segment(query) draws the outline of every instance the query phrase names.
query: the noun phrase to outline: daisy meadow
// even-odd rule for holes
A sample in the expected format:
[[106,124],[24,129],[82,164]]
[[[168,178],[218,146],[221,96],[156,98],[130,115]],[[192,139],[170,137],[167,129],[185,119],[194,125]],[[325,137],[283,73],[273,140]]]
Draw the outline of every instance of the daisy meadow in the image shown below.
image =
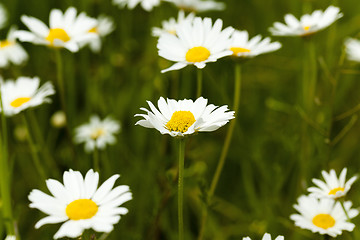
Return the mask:
[[248,58],[254,57],[258,55],[266,53],[275,51],[281,48],[281,44],[278,42],[269,42],[272,41],[268,37],[261,40],[261,36],[259,35],[256,36],[250,39],[247,31],[241,31],[235,30],[231,37],[231,41],[229,49],[233,52],[233,56]]
[[28,55],[21,45],[16,42],[16,39],[15,34],[16,28],[15,27],[11,27],[5,40],[0,40],[0,67],[7,67],[11,63],[16,64],[14,65],[19,65],[23,63],[28,59]]
[[357,178],[357,176],[354,176],[347,181],[346,182],[346,178],[347,168],[344,168],[341,172],[339,178],[337,178],[335,170],[331,169],[329,173],[325,171],[322,171],[322,175],[325,181],[322,181],[318,179],[312,179],[313,183],[318,186],[316,187],[312,187],[308,188],[309,193],[310,191],[310,196],[313,196],[319,198],[332,198],[336,199],[345,196],[349,190],[350,190],[351,186]]
[[134,8],[140,3],[142,8],[147,11],[151,11],[153,8],[154,7],[160,5],[161,0],[113,0],[113,4],[116,5],[117,5],[122,8],[126,6],[127,5],[129,9],[133,9]]
[[209,100],[200,97],[194,102],[191,100],[186,99],[177,101],[173,99],[169,99],[165,100],[162,96],[158,101],[158,105],[159,111],[149,100],[147,102],[151,110],[140,108],[147,113],[145,114],[136,114],[135,117],[138,116],[145,118],[139,121],[134,125],[139,125],[148,128],[155,128],[162,134],[168,134],[174,137],[182,137],[193,134],[197,132],[205,132],[214,131],[229,122],[229,120],[234,118],[234,111],[228,111],[227,105],[219,107],[212,104],[207,105]]
[[179,9],[183,9],[188,11],[199,12],[209,11],[216,10],[220,10],[220,11],[225,9],[225,4],[221,2],[217,2],[213,0],[166,0],[164,1],[170,2],[176,5]]
[[90,122],[80,126],[75,129],[75,135],[74,139],[76,143],[85,143],[85,151],[89,152],[94,151],[95,148],[100,149],[104,149],[107,144],[112,145],[116,143],[116,139],[114,134],[118,133],[120,129],[120,125],[118,121],[112,119],[112,118],[108,117],[103,120],[101,120],[98,116],[94,115],[90,118]]
[[5,27],[7,20],[7,12],[3,5],[0,2],[0,28],[1,30],[4,26]]
[[170,19],[166,21],[162,21],[162,28],[154,27],[152,29],[152,35],[156,37],[160,37],[161,34],[165,33],[169,33],[175,35],[176,35],[176,31],[177,25],[181,23],[183,21],[191,21],[195,18],[195,14],[193,13],[188,14],[186,17],[184,11],[180,10],[178,14],[178,16],[177,20],[174,18],[170,18]]
[[356,39],[350,38],[345,41],[345,45],[347,57],[348,59],[353,61],[360,62],[360,41]]
[[[295,225],[301,228],[310,230],[313,232],[317,232],[321,234],[326,234],[332,237],[336,237],[337,235],[341,235],[343,230],[350,231],[354,229],[355,225],[347,221],[347,217],[342,207],[340,202],[335,201],[334,199],[328,198],[316,199],[318,198],[304,195],[298,198],[298,204],[294,205],[294,208],[301,214],[293,214],[289,217],[294,221],[295,221]],[[351,219],[357,216],[359,212],[355,209],[351,209],[352,204],[350,200],[343,203],[346,210],[348,217]]]
[[54,235],[55,239],[66,237],[75,238],[80,236],[84,230],[91,228],[97,232],[111,232],[114,228],[114,224],[118,223],[120,219],[120,215],[125,215],[129,211],[125,208],[120,206],[124,203],[132,199],[132,195],[127,185],[121,185],[113,188],[115,181],[121,176],[116,174],[109,178],[98,188],[99,174],[91,169],[86,174],[84,178],[79,171],[75,171],[71,170],[65,171],[63,175],[63,183],[53,179],[47,179],[46,184],[52,196],[36,189],[32,190],[28,197],[31,202],[30,205],[31,208],[36,208],[49,215],[41,219],[35,224],[35,228],[39,228],[44,225],[64,222],[58,231]]
[[51,99],[48,98],[48,96],[53,95],[55,92],[53,85],[49,82],[47,82],[40,87],[40,79],[37,77],[32,78],[28,77],[19,77],[16,81],[8,80],[1,83],[1,92],[2,102],[4,110],[5,115],[10,116],[17,114],[22,111],[28,108],[37,106],[42,104],[51,102]]
[[90,49],[94,52],[99,52],[101,48],[102,44],[101,45],[102,38],[108,35],[112,32],[113,32],[115,28],[113,19],[104,15],[100,15],[97,20],[97,24],[94,28],[90,29],[90,32],[95,34],[99,37],[97,38],[93,38],[90,42]]
[[[271,235],[269,233],[265,233],[262,239],[263,240],[271,240]],[[274,239],[275,240],[284,240],[284,237],[283,236],[279,236]],[[243,240],[251,240],[251,238],[249,237],[244,237]]]
[[63,13],[58,9],[51,10],[49,24],[50,22],[50,29],[42,22],[34,17],[24,16],[21,17],[22,22],[30,29],[30,32],[22,30],[17,31],[16,34],[20,41],[29,42],[36,44],[45,45],[57,48],[65,48],[73,52],[77,52],[79,48],[87,43],[98,36],[90,31],[92,29],[97,26],[97,20],[89,17],[84,13],[80,13],[77,17],[77,11],[74,7],[70,7]]
[[220,58],[231,55],[233,53],[228,48],[230,41],[230,36],[234,30],[232,27],[228,27],[221,31],[223,23],[221,19],[217,19],[212,26],[212,20],[208,18],[201,19],[200,17],[196,17],[193,21],[183,21],[177,26],[176,31],[177,35],[169,34],[162,34],[159,39],[157,44],[158,52],[160,56],[171,61],[175,61],[176,63],[167,69],[160,71],[163,73],[168,71],[181,69],[188,65],[194,65],[199,68],[204,68],[207,62],[215,62]]
[[338,19],[342,17],[343,15],[338,7],[330,6],[324,11],[319,10],[315,10],[311,15],[307,14],[303,15],[299,20],[291,14],[286,14],[284,18],[286,24],[281,23],[276,21],[273,26],[268,29],[273,35],[282,36],[305,36],[310,35],[319,31],[329,26]]

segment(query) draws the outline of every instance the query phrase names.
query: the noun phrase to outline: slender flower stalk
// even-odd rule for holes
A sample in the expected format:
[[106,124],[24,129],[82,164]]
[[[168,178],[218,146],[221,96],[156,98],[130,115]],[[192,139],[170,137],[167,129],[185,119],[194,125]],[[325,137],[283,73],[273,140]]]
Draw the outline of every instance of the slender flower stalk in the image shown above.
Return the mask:
[[179,142],[179,160],[178,165],[179,163],[178,189],[178,231],[179,240],[183,240],[184,239],[184,235],[183,216],[183,179],[184,165],[185,145],[185,139],[180,137]]
[[97,172],[99,172],[100,167],[99,162],[99,151],[97,147],[95,146],[93,154],[93,162],[94,170]]
[[197,98],[199,98],[201,96],[202,92],[202,84],[203,74],[201,69],[197,69]]
[[60,49],[55,49],[56,66],[57,76],[57,83],[58,85],[60,98],[62,110],[67,114],[66,108],[65,95],[65,91],[63,75],[63,66],[61,54]]

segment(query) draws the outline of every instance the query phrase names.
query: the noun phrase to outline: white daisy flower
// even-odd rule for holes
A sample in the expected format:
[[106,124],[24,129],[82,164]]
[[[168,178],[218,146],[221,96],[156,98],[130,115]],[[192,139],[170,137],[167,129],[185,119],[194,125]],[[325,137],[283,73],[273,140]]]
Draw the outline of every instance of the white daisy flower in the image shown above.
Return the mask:
[[142,110],[146,112],[146,114],[136,114],[135,117],[138,116],[145,118],[139,121],[134,125],[139,125],[148,128],[155,128],[162,134],[168,134],[174,137],[182,137],[193,134],[197,132],[205,132],[214,131],[228,123],[230,119],[234,119],[234,111],[228,111],[227,105],[219,107],[212,104],[208,105],[207,106],[208,100],[201,97],[194,102],[191,100],[186,99],[177,101],[172,99],[167,99],[167,102],[162,96],[158,101],[158,105],[159,111],[149,100],[147,102],[151,110],[140,108]]
[[344,168],[341,172],[339,178],[337,178],[336,173],[332,168],[328,174],[326,171],[322,171],[322,175],[325,181],[322,181],[318,179],[312,179],[312,182],[318,187],[312,187],[308,188],[309,193],[310,191],[310,196],[313,196],[319,198],[332,198],[336,199],[345,196],[349,190],[350,190],[351,186],[357,178],[357,176],[354,176],[347,181],[345,181],[346,179],[347,168]]
[[160,5],[161,0],[113,0],[113,4],[116,5],[117,5],[122,8],[126,6],[127,5],[129,9],[133,9],[134,8],[140,3],[142,8],[147,11],[151,11],[153,8],[154,7]]
[[75,129],[75,135],[74,139],[76,143],[85,143],[85,151],[90,152],[96,148],[100,149],[104,149],[107,144],[112,145],[116,143],[116,139],[114,134],[118,133],[120,129],[120,125],[118,121],[112,119],[112,118],[108,117],[103,120],[101,120],[98,116],[94,115],[90,118],[90,122],[80,126]]
[[345,41],[345,45],[347,56],[348,59],[353,61],[360,62],[360,41],[356,39],[350,38],[349,38]]
[[174,4],[180,9],[188,10],[189,11],[200,12],[216,10],[220,10],[220,11],[225,9],[225,4],[222,2],[217,2],[213,0],[163,0],[169,2],[170,2]]
[[90,49],[94,52],[99,52],[101,48],[102,43],[101,45],[102,38],[108,35],[112,32],[113,32],[115,28],[113,19],[110,17],[102,15],[100,15],[97,20],[97,24],[94,28],[90,29],[90,32],[95,34],[98,35],[98,38],[95,38],[90,41]]
[[64,222],[58,231],[54,234],[54,239],[65,237],[75,238],[80,236],[84,230],[91,228],[97,232],[110,232],[114,229],[114,224],[118,223],[120,219],[120,215],[125,215],[129,211],[125,208],[120,206],[124,203],[132,199],[132,195],[127,185],[121,185],[113,188],[115,181],[121,176],[116,174],[108,179],[98,188],[99,174],[91,169],[86,174],[84,179],[80,171],[75,171],[71,170],[65,171],[63,175],[63,183],[53,179],[47,179],[46,184],[52,196],[36,189],[32,190],[28,197],[31,202],[30,205],[31,208],[36,208],[49,215],[41,219],[35,224],[35,228],[39,228],[44,225]]
[[16,81],[10,80],[1,83],[1,92],[2,102],[4,110],[5,115],[10,116],[17,114],[22,111],[28,108],[37,106],[46,102],[48,103],[52,101],[47,97],[56,93],[53,86],[51,82],[47,82],[40,87],[40,79],[37,77],[32,78],[26,77],[19,77]]
[[16,28],[17,27],[11,27],[5,40],[0,40],[0,66],[1,68],[9,66],[10,62],[16,65],[19,65],[23,63],[28,59],[28,55],[21,45],[16,42],[16,38],[15,34]]
[[[269,233],[265,233],[262,239],[263,240],[271,240],[271,235]],[[280,236],[276,237],[277,238],[273,240],[284,240],[284,237],[283,236]],[[249,237],[244,237],[243,240],[251,240],[251,238]]]
[[[347,217],[341,205],[341,203],[330,198],[325,198],[319,199],[309,196],[304,196],[304,195],[298,198],[298,204],[294,205],[294,208],[301,214],[293,214],[289,217],[294,221],[295,221],[295,225],[301,228],[310,230],[313,232],[317,232],[321,234],[326,234],[335,238],[337,235],[341,235],[343,230],[350,231],[354,229],[355,225],[347,221]],[[359,212],[355,209],[351,209],[352,204],[350,200],[343,203],[346,210],[348,217],[351,219],[357,216]]]
[[7,18],[7,12],[3,5],[0,2],[0,28],[1,30],[4,26],[5,27],[7,20],[8,16]]
[[42,22],[34,17],[24,16],[21,17],[22,22],[30,29],[30,32],[21,30],[16,32],[16,34],[20,41],[29,42],[36,44],[45,45],[58,48],[65,48],[73,52],[78,52],[80,44],[82,46],[98,36],[90,31],[92,29],[96,26],[97,20],[89,17],[84,13],[80,13],[77,17],[77,10],[73,7],[69,7],[63,14],[60,10],[56,9],[51,10],[49,24],[50,22],[50,29]]
[[233,52],[233,56],[248,58],[254,57],[258,55],[266,53],[275,51],[282,47],[279,42],[269,42],[271,41],[269,37],[265,38],[261,40],[262,36],[258,35],[250,39],[247,31],[241,31],[235,30],[231,37],[231,41],[229,49]]
[[330,6],[324,11],[319,10],[315,10],[311,15],[307,14],[303,15],[299,20],[291,14],[286,14],[284,19],[286,24],[281,23],[279,22],[275,22],[273,27],[270,27],[269,30],[273,35],[282,36],[306,36],[317,32],[329,26],[338,19],[342,17],[343,15],[338,7]]
[[183,21],[193,21],[194,17],[195,19],[195,14],[193,13],[188,14],[186,17],[184,11],[180,10],[178,14],[178,16],[177,20],[174,18],[170,18],[170,19],[166,21],[162,21],[162,28],[154,27],[152,29],[152,35],[155,37],[159,37],[164,33],[169,33],[175,35],[176,35],[176,31],[177,25],[181,23]]
[[176,31],[177,35],[169,34],[162,34],[159,39],[157,46],[159,55],[164,58],[177,63],[166,69],[161,71],[163,73],[168,71],[181,69],[188,65],[194,65],[199,68],[204,68],[208,62],[215,62],[222,57],[231,55],[233,53],[228,48],[230,41],[230,36],[234,30],[232,27],[228,27],[221,31],[223,22],[218,18],[212,26],[212,20],[208,18],[201,19],[200,17],[196,17],[193,21],[183,21],[177,26]]

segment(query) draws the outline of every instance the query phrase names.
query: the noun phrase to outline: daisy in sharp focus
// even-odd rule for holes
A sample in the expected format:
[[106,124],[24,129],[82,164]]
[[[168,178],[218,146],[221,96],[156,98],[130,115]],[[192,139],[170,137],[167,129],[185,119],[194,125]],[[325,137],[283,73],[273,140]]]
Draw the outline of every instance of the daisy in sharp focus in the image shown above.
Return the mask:
[[3,5],[0,2],[0,28],[1,30],[4,26],[5,27],[7,20],[7,12]]
[[200,12],[216,10],[220,11],[225,9],[225,4],[222,2],[217,2],[213,0],[164,0],[164,1],[170,2],[174,4],[180,9],[181,9],[193,12]]
[[195,19],[195,14],[193,13],[191,13],[186,16],[184,11],[180,10],[178,14],[178,16],[177,20],[174,18],[170,18],[169,20],[163,21],[162,22],[162,28],[154,27],[152,29],[152,35],[156,37],[160,37],[161,35],[165,33],[169,33],[175,35],[176,35],[176,31],[177,25],[181,23],[183,21],[193,21],[194,17]]
[[353,61],[360,62],[360,41],[356,39],[350,38],[349,38],[345,41],[345,45],[347,57],[348,59]]
[[186,99],[177,101],[173,99],[169,99],[165,100],[162,96],[158,101],[158,105],[159,111],[149,100],[147,102],[151,110],[140,108],[147,113],[145,114],[136,114],[135,117],[139,116],[145,118],[139,121],[134,125],[139,125],[148,128],[155,128],[162,134],[168,134],[174,137],[182,137],[193,134],[197,132],[205,132],[214,131],[228,123],[230,119],[234,119],[234,111],[228,111],[227,105],[219,107],[212,104],[206,105],[208,104],[208,100],[201,97],[194,101]]
[[1,85],[1,92],[2,102],[4,110],[5,115],[10,116],[17,114],[22,111],[28,108],[37,106],[42,104],[51,102],[51,99],[48,98],[48,96],[53,95],[55,92],[53,85],[49,82],[47,82],[40,87],[40,79],[37,77],[32,78],[28,77],[19,77],[16,81],[10,80],[3,82],[0,77]]
[[50,22],[50,28],[46,26],[43,22],[33,17],[27,16],[22,16],[21,19],[24,24],[28,27],[30,31],[20,30],[16,32],[16,35],[20,41],[31,42],[35,44],[46,45],[50,47],[61,48],[65,48],[73,52],[77,52],[79,48],[98,36],[90,31],[92,29],[97,26],[97,20],[89,17],[84,12],[77,15],[77,11],[74,7],[70,7],[63,13],[58,9],[51,10],[49,24]]
[[341,172],[339,178],[337,178],[336,173],[332,168],[328,174],[326,171],[322,171],[322,175],[325,181],[322,181],[318,179],[312,179],[313,183],[318,186],[316,187],[312,187],[308,188],[309,193],[310,191],[310,196],[313,196],[319,198],[332,198],[336,199],[345,196],[350,189],[352,184],[354,183],[358,176],[354,176],[347,181],[346,182],[346,178],[347,168],[344,168]]
[[[265,233],[262,239],[263,240],[271,240],[271,235],[269,233]],[[279,236],[274,239],[275,240],[284,240],[284,237],[283,236]],[[244,237],[243,240],[251,240],[251,238],[249,237]]]
[[95,148],[101,149],[105,148],[107,144],[112,145],[116,143],[116,139],[114,135],[120,131],[120,125],[118,121],[112,119],[112,118],[108,117],[102,120],[97,116],[95,115],[90,118],[90,122],[80,126],[75,129],[75,135],[74,139],[76,143],[85,143],[85,151],[90,152],[95,150]]
[[19,43],[16,42],[16,39],[15,34],[16,28],[15,27],[11,27],[5,40],[0,40],[0,67],[7,67],[11,63],[16,64],[14,65],[19,65],[23,63],[28,59],[28,55],[26,52]]
[[161,71],[163,73],[168,71],[181,69],[188,65],[194,65],[198,68],[204,68],[208,62],[215,62],[220,58],[231,55],[233,53],[228,48],[230,41],[230,36],[234,30],[232,27],[228,27],[222,30],[222,25],[223,23],[221,19],[217,19],[212,26],[212,20],[208,18],[201,19],[200,17],[196,17],[193,21],[183,21],[177,26],[176,31],[177,35],[163,33],[160,37],[157,45],[159,56],[174,62],[177,62],[170,67]]
[[231,42],[228,48],[233,52],[233,56],[237,57],[248,58],[254,57],[258,55],[266,53],[275,51],[281,48],[281,44],[278,42],[271,42],[270,38],[266,38],[262,39],[260,35],[258,35],[250,39],[247,31],[241,31],[235,30],[231,37]]
[[113,188],[115,181],[121,176],[116,174],[109,178],[98,188],[99,174],[91,169],[86,174],[84,178],[79,171],[75,171],[71,170],[65,171],[63,175],[63,183],[53,179],[47,179],[46,184],[52,196],[36,189],[32,190],[28,197],[31,202],[30,205],[31,208],[36,208],[49,215],[41,219],[35,224],[35,228],[39,228],[44,225],[64,222],[54,236],[54,239],[65,237],[76,238],[80,236],[84,230],[91,228],[97,232],[111,232],[120,219],[120,215],[125,215],[129,211],[125,208],[120,206],[124,203],[132,199],[132,195],[127,185],[121,185]]
[[310,35],[319,31],[329,26],[337,20],[343,16],[338,7],[330,6],[324,11],[319,10],[315,10],[312,14],[306,14],[302,16],[299,20],[291,14],[286,14],[284,18],[286,24],[281,23],[276,21],[273,26],[268,29],[273,35],[282,36],[305,36]]
[[[300,214],[292,214],[289,218],[295,221],[295,225],[301,228],[310,230],[313,232],[317,232],[321,234],[326,234],[332,237],[336,237],[337,235],[341,235],[344,230],[348,231],[352,231],[355,226],[353,223],[347,221],[347,217],[341,205],[341,203],[330,198],[326,198],[318,199],[314,197],[304,195],[298,198],[298,204],[294,205],[294,207]],[[351,209],[352,204],[350,200],[343,203],[346,210],[348,217],[351,219],[358,215],[359,211],[355,209]]]
[[144,10],[149,11],[150,11],[154,8],[153,7],[160,5],[161,0],[113,0],[113,4],[116,5],[117,5],[122,8],[126,6],[127,5],[129,9],[131,9],[135,8],[138,4],[141,4],[141,6]]
[[108,35],[112,32],[113,32],[115,28],[113,19],[109,17],[102,15],[100,15],[97,19],[97,25],[93,28],[89,30],[90,32],[95,34],[99,37],[95,38],[93,38],[89,43],[90,49],[94,52],[99,52],[101,48],[102,44],[102,38]]

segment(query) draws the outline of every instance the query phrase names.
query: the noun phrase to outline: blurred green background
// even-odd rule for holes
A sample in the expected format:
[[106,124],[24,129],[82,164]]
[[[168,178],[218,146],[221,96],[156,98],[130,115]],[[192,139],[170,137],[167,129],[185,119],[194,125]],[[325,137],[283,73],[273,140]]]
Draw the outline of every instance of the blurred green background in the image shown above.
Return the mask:
[[[234,240],[247,236],[259,240],[265,232],[271,233],[274,239],[277,235],[284,235],[286,239],[299,240],[322,239],[321,235],[295,227],[289,216],[295,212],[293,205],[301,194],[307,194],[306,188],[312,185],[311,178],[321,178],[321,171],[333,168],[339,173],[343,167],[348,167],[348,178],[359,172],[360,160],[359,136],[360,126],[356,112],[341,120],[335,120],[337,116],[360,104],[360,72],[359,65],[346,60],[339,66],[344,40],[348,37],[357,37],[360,29],[360,2],[351,0],[334,1],[242,0],[226,0],[226,11],[215,11],[198,14],[198,16],[224,19],[224,26],[232,26],[240,30],[248,30],[250,35],[271,36],[267,29],[276,21],[282,22],[285,13],[292,13],[297,17],[316,9],[325,9],[332,4],[338,6],[345,15],[334,24],[313,36],[316,48],[318,71],[317,87],[314,112],[305,113],[299,108],[304,52],[304,40],[298,37],[271,38],[282,43],[282,48],[276,52],[256,57],[243,64],[241,103],[234,136],[225,165],[215,195],[215,203],[210,207],[205,239],[220,240]],[[170,62],[158,56],[156,47],[157,39],[151,36],[151,27],[161,26],[161,21],[177,16],[177,9],[169,3],[163,3],[148,13],[139,6],[133,10],[117,8],[109,1],[93,0],[63,1],[41,0],[0,0],[9,12],[9,24],[15,24],[21,29],[26,29],[19,19],[24,14],[38,18],[47,24],[50,10],[56,8],[63,10],[73,6],[93,17],[103,14],[113,17],[116,27],[115,31],[105,38],[101,52],[95,55],[87,47],[76,53],[62,50],[69,125],[71,129],[88,121],[91,114],[99,114],[102,118],[110,115],[122,123],[121,133],[117,135],[117,144],[100,152],[101,166],[100,178],[102,182],[115,173],[122,174],[116,184],[129,184],[134,199],[124,205],[130,212],[122,218],[108,238],[130,240],[159,239],[169,240],[177,239],[177,149],[176,140],[153,129],[147,129],[134,125],[139,118],[134,118],[140,107],[147,107],[146,100],[156,103],[160,96],[178,99],[196,98],[196,68],[190,65],[182,70],[161,74],[160,70],[170,66]],[[61,224],[46,225],[36,230],[33,225],[45,215],[38,210],[29,208],[27,196],[32,189],[36,188],[48,193],[44,182],[38,176],[31,160],[30,148],[21,136],[22,122],[19,116],[8,118],[10,157],[12,168],[12,192],[14,212],[22,239],[51,239]],[[196,239],[199,229],[202,201],[212,179],[226,134],[227,125],[214,132],[197,134],[187,140],[185,159],[185,184],[184,191],[186,240]],[[25,112],[32,118],[35,133],[37,120],[50,158],[55,160],[57,166],[45,165],[47,177],[62,181],[62,173],[70,168],[84,173],[92,167],[92,155],[84,152],[83,145],[73,145],[67,139],[65,130],[54,128],[50,123],[50,118],[60,107],[59,96],[55,95],[52,103]],[[229,105],[231,110],[233,90],[234,64],[231,59],[225,58],[209,64],[203,69],[203,96],[216,105]],[[1,69],[0,74],[6,79],[23,76],[39,76],[42,81],[56,81],[56,68],[54,52],[46,47],[23,42],[30,59],[24,66]],[[301,157],[304,123],[309,123],[307,140],[312,151],[305,163]],[[359,183],[355,182],[349,196],[356,208],[360,203]],[[340,239],[356,239],[360,232],[356,226],[354,233],[344,232]],[[339,75],[336,87],[331,83],[332,77]],[[1,31],[1,38],[5,38],[8,27]],[[338,137],[345,127],[349,129],[342,137]],[[359,216],[353,221],[356,225],[360,224]],[[0,226],[0,237],[4,230]],[[16,128],[20,136],[15,135]]]

